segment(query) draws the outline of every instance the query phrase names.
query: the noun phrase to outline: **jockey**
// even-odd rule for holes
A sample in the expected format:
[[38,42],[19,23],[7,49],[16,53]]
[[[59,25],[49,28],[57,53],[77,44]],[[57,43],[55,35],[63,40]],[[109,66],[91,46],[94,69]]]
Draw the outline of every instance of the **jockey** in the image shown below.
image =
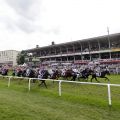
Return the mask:
[[65,76],[66,69],[62,69],[61,73],[62,71],[61,75],[64,76]]
[[38,72],[38,78],[42,78],[43,74],[44,68],[41,69],[41,67]]
[[26,76],[28,77],[30,73],[30,68],[27,68],[26,71]]
[[82,72],[81,70],[82,77],[86,78],[86,74],[87,72],[85,68]]
[[101,74],[101,70],[100,66],[96,66],[95,68],[95,72],[97,76],[100,76]]

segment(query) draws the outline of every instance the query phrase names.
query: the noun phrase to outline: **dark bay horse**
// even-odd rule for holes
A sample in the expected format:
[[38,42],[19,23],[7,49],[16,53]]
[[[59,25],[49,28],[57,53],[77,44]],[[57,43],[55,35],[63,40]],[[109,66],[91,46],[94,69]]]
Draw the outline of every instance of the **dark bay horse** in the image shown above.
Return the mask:
[[62,76],[63,78],[68,80],[69,79],[73,81],[75,81],[77,77],[77,74],[71,69],[67,69],[69,70],[66,70],[64,75]]
[[8,69],[2,69],[1,73],[3,76],[8,75]]
[[79,77],[78,76],[78,80],[83,79],[88,81],[89,74],[90,76],[92,72],[91,69],[87,68],[83,70],[82,70]]
[[50,79],[59,79],[57,78],[61,77],[61,71],[59,70],[52,70],[53,73],[50,75]]
[[[41,83],[39,85],[40,87],[43,83],[44,84],[46,88],[47,88],[47,87],[46,83],[44,79],[48,79],[48,78],[50,75],[48,71],[49,70],[41,70],[40,75],[40,77],[41,81],[40,79]],[[42,79],[43,79],[43,80],[42,81]]]
[[91,83],[94,78],[98,83],[99,81],[97,80],[97,76],[99,78],[106,78],[104,79],[109,81],[107,82],[111,81],[107,78],[109,77],[106,77],[106,75],[110,75],[110,72],[107,70],[102,71],[101,74],[100,72],[98,76],[97,74],[93,72],[91,80]]

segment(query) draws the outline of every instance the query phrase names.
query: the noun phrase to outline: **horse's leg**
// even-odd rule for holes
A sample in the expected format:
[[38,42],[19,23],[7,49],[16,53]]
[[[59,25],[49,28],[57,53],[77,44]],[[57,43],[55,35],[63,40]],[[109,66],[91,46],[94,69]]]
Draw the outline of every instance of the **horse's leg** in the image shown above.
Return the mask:
[[86,80],[88,83],[88,77],[87,75]]
[[41,83],[40,82],[38,86],[41,86],[42,82],[40,79]]
[[41,86],[43,84],[43,80],[39,80],[42,82],[37,86]]
[[92,76],[91,81],[91,83],[94,78],[97,82],[99,82],[96,77],[97,76]]
[[79,81],[80,81],[80,76],[76,79]]
[[74,81],[76,81],[77,76],[76,74],[73,78]]
[[53,81],[53,85],[54,83],[54,79],[55,81],[56,77],[53,77],[52,79]]
[[77,75],[76,77],[77,81],[80,81],[80,75]]
[[97,80],[97,77],[95,77],[95,79],[97,82],[101,82]]
[[43,80],[43,83],[47,89],[47,86],[45,80]]
[[73,79],[74,82],[76,79],[76,77],[74,75],[72,79]]
[[72,77],[71,81],[75,81],[76,77],[75,75],[73,76]]
[[47,86],[45,82],[45,80],[41,80],[41,84],[39,84],[40,87],[43,83],[47,89]]
[[94,76],[92,76],[91,81],[91,83],[94,78]]
[[36,79],[33,79],[33,83],[37,82],[36,81]]
[[109,83],[110,81],[107,77],[103,77],[106,79],[104,80],[108,80]]

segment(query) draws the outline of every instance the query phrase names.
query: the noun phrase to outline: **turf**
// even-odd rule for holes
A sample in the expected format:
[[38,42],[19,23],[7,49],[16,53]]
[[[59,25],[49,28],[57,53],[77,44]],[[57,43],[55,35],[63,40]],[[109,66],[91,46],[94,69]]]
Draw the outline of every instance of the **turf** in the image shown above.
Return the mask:
[[[11,79],[11,84],[9,88],[7,86],[8,78],[1,78],[0,83],[0,120],[119,120],[120,118],[120,87],[111,87],[112,99],[112,104],[111,108],[108,104],[107,91],[107,87],[103,86],[90,85],[74,84],[66,83],[62,83],[62,94],[61,98],[58,94],[58,84],[56,81],[53,85],[53,82],[47,82],[48,89],[43,86],[38,86],[38,82],[37,81],[34,85],[32,82],[31,87],[31,91],[28,91],[28,81],[26,80]],[[110,79],[111,83],[119,84],[120,82],[120,75],[112,75],[107,77],[111,78]],[[102,79],[98,79],[102,82],[107,82]]]

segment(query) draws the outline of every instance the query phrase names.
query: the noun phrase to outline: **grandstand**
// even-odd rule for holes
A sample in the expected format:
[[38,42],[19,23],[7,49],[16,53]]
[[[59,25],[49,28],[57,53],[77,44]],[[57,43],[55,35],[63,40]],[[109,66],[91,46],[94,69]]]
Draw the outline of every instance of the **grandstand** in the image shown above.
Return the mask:
[[25,59],[27,63],[32,64],[30,65],[37,64],[35,65],[44,64],[68,64],[72,63],[77,64],[86,64],[91,61],[98,61],[102,64],[119,64],[120,62],[120,33],[116,33],[114,34],[106,35],[102,36],[85,39],[68,42],[59,44],[55,44],[53,41],[52,44],[48,46],[40,47],[37,45],[36,44],[36,48],[25,50],[23,51],[27,53],[26,59]]

